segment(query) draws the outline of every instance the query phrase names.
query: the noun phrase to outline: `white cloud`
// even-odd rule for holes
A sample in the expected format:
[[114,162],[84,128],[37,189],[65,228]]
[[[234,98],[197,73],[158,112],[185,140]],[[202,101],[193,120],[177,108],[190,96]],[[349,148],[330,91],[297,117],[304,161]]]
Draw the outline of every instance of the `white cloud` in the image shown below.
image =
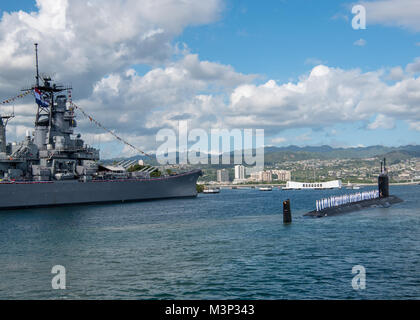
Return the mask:
[[[212,127],[235,128],[264,128],[267,136],[278,134],[285,129],[294,128],[324,128],[333,124],[365,122],[368,129],[393,128],[396,119],[409,121],[413,130],[416,125],[415,121],[420,121],[420,79],[408,76],[390,85],[386,80],[390,75],[381,70],[374,72],[363,72],[359,69],[347,70],[320,65],[313,68],[309,74],[300,77],[297,83],[281,83],[271,80],[259,85],[253,84],[253,77],[238,73],[228,66],[201,60],[195,55],[188,54],[183,58],[162,68],[156,68],[142,76],[138,75],[131,71],[119,75],[118,86],[119,93],[118,97],[106,96],[107,81],[98,82],[97,89],[91,99],[81,102],[98,115],[101,119],[121,133],[139,137],[139,141],[151,142],[158,129],[165,127],[176,128],[179,120],[188,120],[190,128],[201,128],[208,129]],[[297,138],[301,141],[308,141],[311,137],[308,133]],[[285,141],[281,138],[274,138],[270,143],[281,143]],[[369,124],[369,120],[380,112],[373,122]],[[101,112],[108,105],[106,113]],[[217,91],[209,90],[217,86]]]
[[255,75],[245,75],[237,72],[230,66],[220,64],[212,62],[206,61],[199,61],[198,55],[194,54],[189,54],[184,57],[180,64],[184,68],[188,71],[190,79],[204,81],[213,82],[217,84],[221,85],[225,87],[231,87],[235,86],[244,82],[249,82],[255,78]]
[[324,64],[327,63],[321,60],[322,59],[314,58],[307,58],[304,63],[306,64],[304,65],[317,65]]
[[361,38],[361,39],[358,40],[353,43],[355,46],[365,46],[367,42],[367,41]]
[[405,75],[404,74],[404,70],[399,66],[391,69],[388,76],[388,79],[396,81],[401,80],[403,79]]
[[394,119],[389,117],[382,114],[379,114],[373,122],[368,125],[368,129],[372,130],[381,129],[392,129],[395,127],[395,123]]
[[420,57],[418,58],[416,58],[413,63],[408,64],[406,67],[406,71],[410,73],[420,73]]
[[[107,127],[115,129],[118,134],[134,139],[138,136],[137,145],[142,141],[146,143],[145,148],[152,148],[155,143],[155,135],[160,128],[177,128],[179,120],[189,120],[192,127],[209,128],[215,126],[221,122],[225,107],[223,100],[234,88],[245,83],[250,83],[255,79],[255,75],[245,75],[237,72],[230,66],[207,61],[201,61],[197,55],[187,54],[178,61],[170,63],[161,68],[155,68],[143,75],[139,75],[132,69],[119,73],[112,74],[95,83],[93,93],[89,98],[80,100],[77,103],[92,114]],[[89,122],[81,122],[83,131],[91,130]]]
[[275,137],[277,138],[272,138],[271,141],[271,143],[276,144],[281,144],[287,141],[287,139],[283,137]]
[[300,142],[308,141],[312,140],[312,138],[309,133],[305,133],[305,134],[300,135],[295,138],[296,141],[302,141]]
[[111,73],[119,72],[133,65],[142,63],[159,64],[169,61],[175,50],[170,42],[187,26],[207,23],[217,20],[221,10],[221,0],[212,0],[201,2],[190,0],[146,0],[142,1],[132,0],[71,0],[37,0],[38,11],[29,13],[22,11],[3,14],[0,23],[0,96],[22,85],[22,79],[33,79],[34,61],[33,42],[39,42],[40,68],[42,72],[54,73],[56,80],[72,83],[80,96],[88,96],[92,89],[92,84]]
[[345,71],[340,69],[330,68],[322,64],[313,68],[309,76],[304,77],[297,83],[278,84],[272,80],[258,86],[250,84],[240,86],[233,91],[229,110],[231,114],[226,119],[233,125],[243,125],[257,127],[265,124],[266,129],[277,130],[286,128],[312,126],[318,127],[340,121],[356,121],[365,117],[363,113],[355,111],[366,94],[376,90],[378,74],[374,73],[363,74],[358,70]]
[[291,83],[277,84],[273,79],[261,85],[248,84],[239,86],[231,94],[229,107],[225,113],[224,120],[229,126],[235,127],[242,126],[256,128],[264,127],[267,133],[275,134],[284,129],[301,127],[320,128],[338,123],[353,123],[359,121],[367,122],[371,117],[379,112],[383,114],[373,126],[379,126],[379,120],[382,120],[381,126],[390,128],[391,119],[397,119],[409,121],[420,120],[420,78],[406,78],[389,85],[386,81],[386,74],[381,71],[363,73],[359,69],[345,70],[320,65],[312,69],[310,74],[300,79],[297,83]]
[[[410,124],[410,128],[416,130],[420,127],[420,78],[406,77],[391,84],[387,84],[388,73],[382,71],[370,72],[363,72],[359,69],[347,70],[320,65],[313,68],[309,74],[301,76],[297,82],[281,83],[271,80],[258,85],[254,83],[254,76],[238,73],[232,67],[208,61],[201,61],[197,55],[187,54],[179,60],[169,63],[164,67],[152,69],[144,75],[139,75],[132,69],[110,74],[96,82],[92,93],[87,99],[78,99],[77,103],[90,113],[103,124],[139,147],[150,150],[156,147],[155,134],[161,128],[177,128],[178,120],[189,120],[189,128],[260,128],[265,129],[266,137],[275,136],[270,143],[282,143],[284,138],[278,135],[284,130],[291,128],[309,128],[318,129],[328,127],[334,124],[364,122],[368,129],[386,128],[391,129],[396,119],[405,120]],[[20,120],[16,118],[17,124],[27,126],[33,121],[32,106],[25,106],[25,114]],[[99,131],[88,121],[79,119],[80,131],[95,136]],[[307,141],[312,137],[309,133],[298,137],[298,141]],[[369,119],[378,114],[374,121],[369,124]]]
[[[135,64],[169,65],[174,54],[186,53],[176,45],[172,46],[172,40],[188,26],[210,23],[218,19],[222,8],[222,0],[211,0],[203,2],[192,0],[111,0],[91,0],[87,2],[83,0],[37,0],[38,11],[34,12],[3,12],[0,23],[0,97],[11,97],[24,86],[30,87],[34,79],[34,42],[39,42],[40,71],[52,75],[56,81],[73,84],[73,100],[85,102],[88,110],[103,121],[111,129],[116,123],[122,133],[128,136],[130,131],[129,125],[135,126],[134,132],[140,132],[138,126],[143,125],[151,107],[167,107],[189,97],[190,92],[195,92],[206,88],[206,81],[218,86],[234,86],[244,79],[250,79],[254,76],[235,73],[231,67],[197,61],[199,60],[190,55],[190,68],[194,67],[195,77],[185,77],[176,66],[154,69],[141,81],[142,87],[136,91],[135,85],[140,81],[132,68]],[[14,137],[20,126],[32,127],[35,109],[32,103],[16,107],[17,117],[9,124],[10,137]],[[86,134],[93,136],[94,132],[83,119],[80,123]],[[141,94],[145,91],[144,100],[134,94]],[[186,83],[177,82],[177,79],[187,79]],[[208,76],[204,82],[198,78]],[[169,79],[168,83],[158,83]],[[168,89],[160,93],[159,89]]]
[[410,128],[410,129],[418,131],[420,131],[420,121],[411,121],[409,122]]
[[[176,128],[179,120],[188,119],[190,128],[264,128],[267,136],[274,135],[272,143],[282,143],[284,138],[278,136],[281,131],[291,128],[324,128],[334,124],[363,122],[371,129],[389,127],[396,119],[408,121],[411,129],[418,130],[420,121],[420,79],[415,77],[418,67],[418,59],[406,66],[406,75],[402,66],[391,69],[388,74],[383,71],[363,72],[359,69],[345,70],[321,64],[299,78],[297,82],[279,83],[273,80],[257,84],[255,75],[242,74],[230,66],[210,61],[201,61],[198,55],[192,54],[185,48],[172,47],[171,42],[187,25],[212,22],[221,10],[219,1],[196,2],[184,1],[177,7],[178,1],[162,0],[158,4],[161,10],[155,10],[155,1],[143,1],[141,6],[135,1],[90,1],[88,7],[84,2],[75,0],[70,7],[66,1],[52,2],[50,8],[48,0],[39,0],[40,12],[28,14],[23,12],[4,15],[0,24],[0,95],[9,97],[22,87],[22,79],[33,79],[33,41],[40,41],[41,71],[57,71],[56,79],[73,83],[73,99],[103,124],[139,147],[149,150],[155,148],[155,133],[163,127]],[[16,106],[17,116],[8,127],[14,136],[32,127],[34,108],[32,103]],[[88,121],[79,118],[80,129],[90,140],[109,141]],[[134,65],[139,63],[149,63],[153,68],[143,75],[136,73]],[[307,134],[296,138],[305,141],[312,137]],[[172,62],[174,52],[180,56]],[[396,80],[393,84],[388,84],[386,79]],[[372,123],[368,123],[375,115],[379,115]],[[127,19],[114,19],[123,16]]]
[[366,14],[367,24],[374,24],[376,23],[391,26],[397,26],[419,32],[420,30],[420,1],[416,0],[379,0],[367,2],[365,1],[359,3],[366,7]]

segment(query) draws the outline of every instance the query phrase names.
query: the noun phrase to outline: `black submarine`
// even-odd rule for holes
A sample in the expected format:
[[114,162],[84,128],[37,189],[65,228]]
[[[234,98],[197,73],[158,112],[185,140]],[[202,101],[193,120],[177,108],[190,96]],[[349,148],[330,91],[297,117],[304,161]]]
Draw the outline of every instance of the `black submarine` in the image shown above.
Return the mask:
[[320,217],[333,216],[346,213],[363,210],[372,207],[390,207],[391,205],[403,202],[403,200],[396,196],[389,194],[389,179],[388,172],[386,166],[386,160],[384,157],[383,163],[381,160],[381,172],[378,177],[378,191],[374,194],[377,194],[377,197],[368,197],[370,198],[359,200],[356,196],[355,200],[357,201],[346,202],[342,204],[331,203],[329,202],[324,206],[318,206],[317,209],[304,214],[304,216],[315,217],[313,218]]

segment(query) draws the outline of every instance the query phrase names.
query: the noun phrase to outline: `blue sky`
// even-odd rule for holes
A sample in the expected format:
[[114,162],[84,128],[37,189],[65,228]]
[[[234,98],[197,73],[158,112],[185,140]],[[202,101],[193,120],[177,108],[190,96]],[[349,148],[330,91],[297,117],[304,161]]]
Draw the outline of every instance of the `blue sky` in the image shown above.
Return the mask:
[[[210,18],[207,22],[187,23],[170,40],[171,45],[180,47],[185,44],[190,54],[198,55],[199,62],[210,62],[224,67],[231,66],[238,75],[257,75],[252,84],[258,89],[270,80],[274,80],[281,91],[288,82],[298,84],[304,78],[309,76],[316,65],[324,65],[333,70],[339,69],[348,72],[357,69],[363,75],[382,70],[385,74],[380,77],[381,84],[389,86],[389,94],[393,93],[392,85],[409,78],[415,83],[419,73],[405,73],[401,79],[391,79],[386,75],[393,67],[399,67],[403,70],[420,55],[420,30],[415,23],[399,20],[398,15],[389,14],[389,19],[378,14],[377,8],[383,2],[392,2],[396,6],[394,11],[398,11],[400,2],[393,0],[372,0],[367,13],[367,30],[354,30],[351,25],[352,18],[351,7],[358,2],[351,1],[315,0],[239,1],[227,0],[220,2],[220,7],[216,18]],[[365,116],[360,118],[355,115],[354,120],[345,117],[341,120],[319,123],[306,121],[301,124],[295,119],[296,125],[279,125],[278,130],[270,124],[261,123],[266,130],[266,145],[315,145],[328,144],[333,146],[384,145],[394,145],[417,144],[420,140],[419,119],[411,119],[409,107],[394,112],[390,107],[383,113],[380,105],[375,105]],[[134,69],[139,77],[148,77],[155,68],[166,69],[169,63],[181,64],[182,57],[172,54],[169,59],[156,61],[151,63],[132,63],[129,67]],[[34,1],[0,1],[0,10],[9,12],[21,10],[29,12],[38,10]],[[245,80],[229,89],[223,89],[224,95],[221,99],[225,102],[227,108],[233,93],[249,80]],[[212,92],[214,86],[197,89],[195,95],[207,94],[213,98],[218,96],[219,92]],[[281,106],[277,117],[289,117],[286,106]],[[386,123],[378,125],[373,124],[382,112]],[[389,100],[391,105],[399,104],[398,95]],[[361,46],[354,44],[361,38],[365,44]],[[174,118],[189,113],[181,110]],[[164,105],[172,112],[177,106]],[[315,94],[313,104],[323,104],[318,101]],[[274,110],[269,105],[267,115]],[[310,118],[311,109],[307,109],[307,114]],[[254,119],[264,116],[258,113]],[[417,105],[412,100],[407,104]],[[117,71],[109,69],[109,74]],[[108,75],[104,75],[104,79],[109,79]],[[414,18],[408,14],[408,19]],[[294,96],[288,98],[294,101]],[[402,0],[408,2],[415,0]]]
[[[351,25],[352,18],[351,7],[355,2],[349,1],[323,0],[325,1],[309,0],[277,1],[228,1],[221,20],[211,25],[187,28],[177,40],[188,44],[192,52],[199,53],[201,59],[216,61],[231,65],[240,72],[260,74],[267,78],[282,82],[297,81],[298,77],[310,71],[312,61],[319,61],[329,66],[346,69],[359,68],[365,71],[370,71],[397,66],[404,66],[420,55],[420,34],[406,29],[375,24],[369,26],[369,15],[367,15],[367,28],[363,30],[354,30]],[[357,122],[351,125],[333,125],[324,132],[315,132],[310,129],[292,129],[280,135],[288,138],[286,142],[301,145],[310,144],[353,145],[372,145],[379,144],[390,145],[417,144],[420,139],[420,132],[409,130],[407,125],[401,121],[397,121],[395,130],[378,129],[374,131],[362,130],[363,124]],[[363,47],[355,46],[354,42],[362,38],[368,43]],[[312,136],[313,140],[309,141],[301,138],[306,135]],[[331,130],[337,131],[337,135],[331,136]]]
[[[177,40],[187,43],[193,52],[199,52],[202,59],[219,61],[233,66],[242,72],[264,74],[269,77],[285,81],[296,77],[309,70],[305,62],[309,58],[315,58],[325,62],[330,66],[349,68],[359,67],[367,71],[395,65],[407,64],[420,54],[420,47],[415,45],[420,39],[418,34],[406,30],[375,25],[370,25],[367,19],[367,30],[352,30],[351,23],[351,2],[347,1],[326,0],[322,1],[312,0],[294,0],[292,1],[264,1],[264,5],[255,1],[229,1],[220,21],[213,24],[199,27],[189,27]],[[353,42],[361,38],[366,39],[369,45],[364,47],[353,46]],[[337,15],[346,15],[350,20],[347,21]]]
[[22,10],[27,12],[36,11],[37,9],[35,1],[27,0],[12,1],[8,1],[2,0],[0,3],[1,3],[0,12],[1,13],[4,11],[9,12],[18,11]]

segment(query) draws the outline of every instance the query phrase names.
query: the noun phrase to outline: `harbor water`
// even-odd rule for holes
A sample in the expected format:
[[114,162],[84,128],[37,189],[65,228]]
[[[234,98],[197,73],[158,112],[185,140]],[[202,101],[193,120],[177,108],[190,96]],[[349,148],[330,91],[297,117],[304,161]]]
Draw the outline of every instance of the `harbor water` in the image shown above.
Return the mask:
[[[117,204],[95,205],[0,211],[0,299],[420,299],[420,186],[392,186],[389,192],[403,199],[403,203],[387,208],[374,208],[338,216],[314,219],[301,216],[314,208],[316,199],[353,192],[349,190],[317,190],[283,191],[276,188],[269,192],[262,192],[257,189],[222,189],[219,194],[201,194],[195,198]],[[56,265],[63,265],[66,271],[66,290],[53,290],[51,268]],[[352,285],[352,267],[362,265],[366,271],[366,289],[355,290]],[[287,199],[291,200],[293,223],[283,225],[282,202]],[[366,187],[359,191],[373,189]]]

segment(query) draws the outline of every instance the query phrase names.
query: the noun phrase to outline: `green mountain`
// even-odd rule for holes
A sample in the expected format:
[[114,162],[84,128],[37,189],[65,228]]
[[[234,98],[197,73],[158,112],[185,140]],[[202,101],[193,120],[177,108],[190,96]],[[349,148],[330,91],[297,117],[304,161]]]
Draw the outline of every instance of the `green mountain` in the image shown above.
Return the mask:
[[[272,164],[287,161],[293,161],[317,159],[325,160],[332,159],[354,159],[377,158],[381,158],[386,157],[389,164],[396,163],[400,161],[415,157],[420,157],[420,145],[411,145],[396,147],[376,146],[345,148],[334,148],[330,146],[315,146],[299,147],[294,145],[286,147],[265,147],[265,154],[264,158],[266,164]],[[151,164],[156,165],[155,155],[152,154],[153,160],[147,158],[143,156],[136,156],[128,158],[123,158],[104,160],[104,162],[112,162],[124,160],[138,160],[142,159]],[[231,163],[233,163],[233,151],[230,153]],[[203,158],[207,156],[204,153]],[[176,158],[180,155],[177,153]]]
[[281,147],[267,147],[265,150],[265,162],[268,164],[285,161],[301,160],[320,159],[326,160],[331,159],[360,159],[377,157],[378,158],[386,157],[388,159],[388,163],[392,163],[414,157],[420,157],[420,146],[408,145],[410,146],[391,147],[379,146],[344,148],[334,148],[329,146],[309,147],[299,147],[295,146]]

